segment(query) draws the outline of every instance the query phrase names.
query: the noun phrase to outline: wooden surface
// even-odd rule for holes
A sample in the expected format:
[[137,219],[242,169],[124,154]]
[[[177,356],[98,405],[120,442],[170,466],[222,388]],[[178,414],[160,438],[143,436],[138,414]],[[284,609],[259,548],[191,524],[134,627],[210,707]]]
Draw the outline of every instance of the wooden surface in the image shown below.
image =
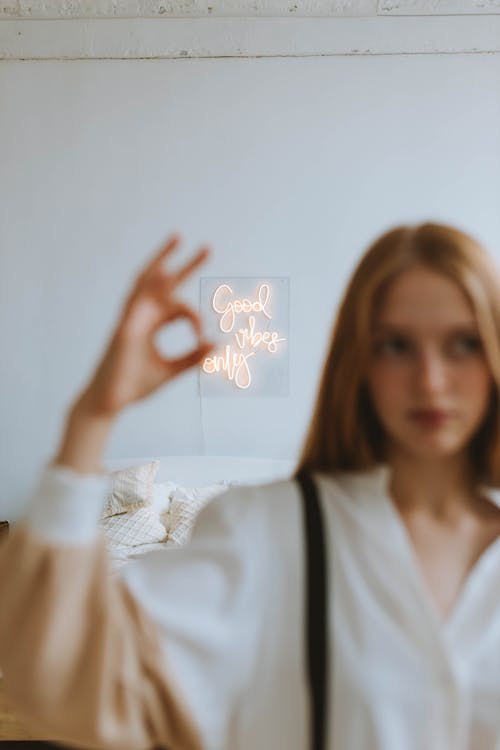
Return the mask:
[[27,729],[24,723],[9,704],[8,700],[5,694],[3,679],[0,675],[0,741],[11,740],[24,740],[47,739],[39,736],[36,736]]
[[[30,732],[11,706],[5,694],[4,681],[0,670],[0,742],[7,740],[25,740],[42,739],[36,737]],[[0,539],[4,539],[8,536],[9,526],[8,522],[0,521]]]

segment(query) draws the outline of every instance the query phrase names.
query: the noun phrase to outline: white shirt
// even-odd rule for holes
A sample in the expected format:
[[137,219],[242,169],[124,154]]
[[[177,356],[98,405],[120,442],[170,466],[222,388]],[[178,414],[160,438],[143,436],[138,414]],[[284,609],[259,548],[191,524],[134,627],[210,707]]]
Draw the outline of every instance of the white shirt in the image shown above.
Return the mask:
[[[386,464],[369,471],[315,475],[320,492],[328,542],[330,643],[329,749],[334,750],[500,750],[500,538],[490,545],[472,569],[449,618],[443,623],[436,611],[408,535],[388,492],[390,471]],[[126,586],[157,628],[170,672],[168,680],[179,691],[207,749],[214,750],[305,750],[308,746],[308,695],[306,686],[303,615],[304,575],[304,543],[299,489],[295,482],[282,481],[258,487],[234,487],[203,510],[189,546],[152,553],[126,566],[121,572]],[[48,469],[26,520],[33,533],[55,548],[89,542],[103,501],[103,484],[62,469]],[[500,492],[487,489],[488,498],[500,507]]]

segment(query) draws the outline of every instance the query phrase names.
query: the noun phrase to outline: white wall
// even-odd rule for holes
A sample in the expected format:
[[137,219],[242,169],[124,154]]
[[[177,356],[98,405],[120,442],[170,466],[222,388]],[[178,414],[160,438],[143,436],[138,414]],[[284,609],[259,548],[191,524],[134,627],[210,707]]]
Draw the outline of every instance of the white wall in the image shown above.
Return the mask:
[[[182,229],[186,241],[178,263],[201,241],[210,241],[215,251],[206,276],[291,276],[289,398],[200,399],[195,372],[122,415],[110,440],[109,457],[199,453],[293,457],[297,453],[309,415],[330,325],[342,289],[358,257],[375,235],[396,222],[432,219],[451,222],[477,235],[500,257],[499,189],[500,185],[500,54],[492,54],[411,54],[411,23],[420,32],[437,19],[374,19],[406,23],[405,50],[399,54],[382,53],[392,34],[378,38],[379,53],[272,57],[272,46],[265,57],[218,58],[212,46],[204,59],[18,59],[9,52],[0,63],[0,129],[2,164],[0,175],[0,352],[1,475],[0,517],[18,517],[37,469],[55,450],[65,408],[87,377],[108,336],[132,276],[171,229]],[[476,45],[485,18],[449,18],[458,40],[466,41],[466,30],[455,21],[472,20]],[[0,33],[11,44],[20,24],[66,22],[9,20]],[[186,284],[184,297],[196,306],[199,286],[195,280]],[[357,19],[314,19],[315,24],[345,21],[355,24]],[[36,46],[42,38],[32,34],[26,44]],[[56,58],[59,36],[51,39]]]

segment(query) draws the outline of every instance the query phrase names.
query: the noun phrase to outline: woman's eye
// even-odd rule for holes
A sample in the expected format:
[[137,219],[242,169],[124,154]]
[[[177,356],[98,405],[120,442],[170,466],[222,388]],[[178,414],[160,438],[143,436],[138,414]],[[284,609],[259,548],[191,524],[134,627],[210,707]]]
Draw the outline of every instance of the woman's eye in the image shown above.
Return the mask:
[[[374,350],[376,354],[392,356],[401,356],[409,354],[413,351],[411,341],[399,336],[394,336],[380,340],[375,343]],[[454,338],[451,342],[449,352],[451,352],[451,356],[461,356],[482,351],[482,342],[479,337],[472,335],[461,335]]]
[[381,341],[376,344],[376,352],[381,353],[398,354],[407,352],[410,346],[408,342],[404,339],[400,337],[393,337]]
[[453,343],[455,352],[456,351],[459,353],[466,353],[480,351],[482,348],[482,344],[481,339],[475,336],[465,335],[456,338]]

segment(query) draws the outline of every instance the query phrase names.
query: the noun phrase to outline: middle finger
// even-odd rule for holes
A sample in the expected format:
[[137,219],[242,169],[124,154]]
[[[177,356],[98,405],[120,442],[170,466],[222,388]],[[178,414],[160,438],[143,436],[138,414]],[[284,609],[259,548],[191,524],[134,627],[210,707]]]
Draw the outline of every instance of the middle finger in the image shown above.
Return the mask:
[[174,286],[178,286],[180,284],[197,268],[207,259],[210,253],[210,249],[206,246],[204,246],[186,264],[176,271],[170,274],[170,277]]

